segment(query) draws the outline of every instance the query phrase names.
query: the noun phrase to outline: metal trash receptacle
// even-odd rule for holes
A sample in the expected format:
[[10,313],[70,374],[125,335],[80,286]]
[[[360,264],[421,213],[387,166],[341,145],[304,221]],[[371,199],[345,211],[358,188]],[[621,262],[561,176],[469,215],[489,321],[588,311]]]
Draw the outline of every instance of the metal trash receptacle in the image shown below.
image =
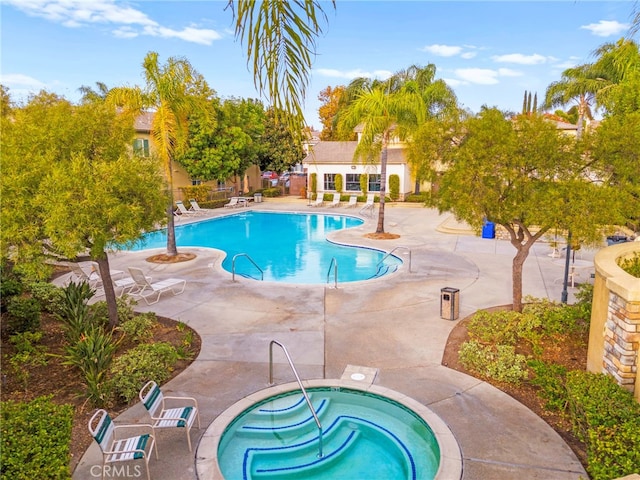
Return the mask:
[[261,203],[262,201],[262,194],[260,193],[255,193],[254,196],[254,202],[257,203]]
[[451,320],[457,320],[459,316],[459,289],[449,287],[441,288],[440,315],[442,319]]

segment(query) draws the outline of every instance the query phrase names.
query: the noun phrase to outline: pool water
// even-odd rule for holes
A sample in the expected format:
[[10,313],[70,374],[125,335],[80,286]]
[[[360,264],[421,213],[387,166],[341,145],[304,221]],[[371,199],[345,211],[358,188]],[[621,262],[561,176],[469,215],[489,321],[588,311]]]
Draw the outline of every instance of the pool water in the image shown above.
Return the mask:
[[357,390],[321,387],[308,389],[309,397],[323,428],[323,455],[319,458],[318,428],[300,390],[272,397],[244,411],[225,430],[219,444],[217,455],[220,468],[225,480],[254,480],[258,479],[353,480],[358,479],[377,480],[433,480],[438,470],[440,453],[437,440],[427,423],[410,409],[386,397]]
[[[359,226],[364,222],[359,218],[341,215],[280,213],[249,211],[174,227],[177,247],[208,247],[223,250],[227,254],[221,266],[228,272],[233,272],[233,257],[240,254],[235,261],[235,273],[250,278],[279,282],[313,284],[331,283],[334,279],[334,270],[328,275],[332,262],[337,263],[338,283],[350,282],[376,278],[395,271],[402,262],[399,258],[376,249],[339,245],[328,241],[326,237],[330,232]],[[147,233],[134,249],[161,248],[166,246],[166,229]],[[257,266],[264,272],[262,276]]]

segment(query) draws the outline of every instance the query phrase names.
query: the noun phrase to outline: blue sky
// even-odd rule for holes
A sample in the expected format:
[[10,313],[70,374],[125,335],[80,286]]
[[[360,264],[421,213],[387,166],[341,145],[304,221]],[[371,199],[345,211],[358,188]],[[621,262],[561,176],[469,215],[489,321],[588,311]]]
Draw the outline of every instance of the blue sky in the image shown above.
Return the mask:
[[[411,65],[435,64],[438,78],[445,80],[454,90],[461,104],[476,113],[483,104],[520,112],[525,91],[537,92],[540,100],[550,82],[559,80],[563,69],[593,60],[592,52],[602,44],[616,41],[627,33],[636,1],[543,1],[338,1],[335,11],[329,2],[322,2],[329,20],[318,42],[305,109],[306,122],[317,128],[321,127],[317,114],[319,92],[328,86],[346,85],[357,76],[384,78]],[[45,88],[76,102],[80,96],[77,88],[102,82],[108,86],[143,85],[142,60],[149,51],[157,51],[162,64],[171,56],[185,57],[221,97],[259,98],[246,62],[246,49],[234,38],[232,16],[224,1],[0,0],[1,32],[0,82],[9,89],[14,101]]]

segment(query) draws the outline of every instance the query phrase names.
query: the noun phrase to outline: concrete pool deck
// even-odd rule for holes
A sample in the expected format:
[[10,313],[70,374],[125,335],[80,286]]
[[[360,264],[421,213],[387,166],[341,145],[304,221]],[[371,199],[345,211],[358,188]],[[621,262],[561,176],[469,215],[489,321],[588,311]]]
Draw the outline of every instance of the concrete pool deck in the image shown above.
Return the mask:
[[[558,434],[534,413],[493,386],[440,364],[450,331],[458,322],[440,318],[440,290],[445,287],[459,288],[459,320],[479,309],[511,303],[511,262],[515,251],[508,241],[480,238],[450,216],[418,205],[386,204],[385,231],[401,235],[397,240],[369,240],[362,235],[375,231],[378,215],[365,216],[365,225],[331,235],[336,241],[375,247],[388,251],[399,246],[395,253],[407,263],[398,273],[373,281],[323,286],[287,285],[236,278],[221,270],[222,252],[204,248],[179,248],[197,254],[197,259],[171,266],[146,263],[149,252],[120,252],[109,256],[112,270],[137,265],[156,280],[171,277],[187,278],[185,293],[174,297],[165,293],[157,304],[148,306],[141,301],[136,310],[149,311],[184,322],[197,331],[203,340],[200,354],[189,368],[163,386],[164,394],[194,396],[199,402],[202,430],[192,430],[193,452],[189,452],[183,431],[173,432],[158,432],[159,460],[150,459],[151,478],[162,480],[196,480],[196,463],[210,457],[211,452],[198,452],[197,446],[209,425],[224,411],[240,400],[268,387],[269,342],[274,339],[286,346],[302,379],[339,379],[349,365],[378,369],[373,384],[409,397],[436,413],[453,433],[459,445],[463,462],[461,479],[573,479],[588,478],[577,458]],[[564,263],[550,256],[551,250],[545,242],[533,247],[524,267],[523,294],[560,301]],[[267,199],[248,208],[259,210],[358,215],[358,209],[308,207],[306,199]],[[100,478],[101,455],[94,441],[75,469],[74,480]],[[148,416],[139,402],[115,418],[115,424],[148,422]],[[275,356],[274,383],[285,384],[295,379],[283,357]],[[110,478],[144,478],[144,471],[136,472],[132,467]],[[237,213],[240,209],[216,209],[206,218]],[[582,260],[591,260],[595,252],[582,249]],[[569,303],[576,289],[569,288]],[[410,250],[411,271],[407,268]],[[588,277],[587,268],[579,274]]]

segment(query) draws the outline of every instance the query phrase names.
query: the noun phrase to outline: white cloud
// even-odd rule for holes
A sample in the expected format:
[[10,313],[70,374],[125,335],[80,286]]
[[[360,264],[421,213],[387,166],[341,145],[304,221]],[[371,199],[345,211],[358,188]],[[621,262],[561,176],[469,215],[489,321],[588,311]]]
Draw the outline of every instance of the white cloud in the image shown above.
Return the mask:
[[[141,35],[147,35],[165,38],[176,38],[189,42],[207,45],[211,45],[213,41],[223,37],[215,30],[199,28],[193,25],[177,30],[160,25],[141,11],[121,4],[116,4],[115,0],[2,0],[4,4],[9,4],[29,15],[44,18],[50,21],[58,23],[70,28],[78,28],[93,24],[103,24],[116,26],[111,32],[118,38],[131,38]],[[135,26],[141,29],[136,31]]]
[[36,90],[45,88],[46,84],[36,79],[27,75],[19,74],[0,74],[0,82],[1,84],[11,88],[26,88]]
[[421,50],[438,56],[445,57],[449,57],[459,55],[462,51],[462,47],[458,46],[452,46],[436,44],[425,46]]
[[494,70],[477,68],[465,68],[454,70],[455,75],[465,82],[486,85],[490,85],[499,83],[497,78],[499,73]]
[[511,69],[505,68],[499,68],[498,71],[498,75],[500,76],[513,77],[523,76],[523,73],[519,71]]
[[463,59],[470,59],[474,58],[477,54],[476,52],[466,52],[460,55]]
[[630,28],[630,25],[617,22],[618,21],[611,21],[601,20],[597,23],[593,23],[579,27],[582,29],[588,30],[594,35],[602,37],[606,37],[619,34]]
[[455,87],[468,84],[468,82],[459,79],[451,78],[443,78],[444,82],[451,87]]
[[336,69],[331,69],[319,68],[312,71],[321,76],[327,77],[340,78],[351,80],[362,77],[369,78],[375,78],[383,80],[389,78],[392,74],[392,72],[385,70],[378,70],[371,72],[364,71],[359,69],[344,71]]
[[515,53],[505,55],[493,56],[492,58],[495,62],[504,63],[512,63],[526,65],[534,65],[546,63],[550,58],[537,54],[527,55]]

